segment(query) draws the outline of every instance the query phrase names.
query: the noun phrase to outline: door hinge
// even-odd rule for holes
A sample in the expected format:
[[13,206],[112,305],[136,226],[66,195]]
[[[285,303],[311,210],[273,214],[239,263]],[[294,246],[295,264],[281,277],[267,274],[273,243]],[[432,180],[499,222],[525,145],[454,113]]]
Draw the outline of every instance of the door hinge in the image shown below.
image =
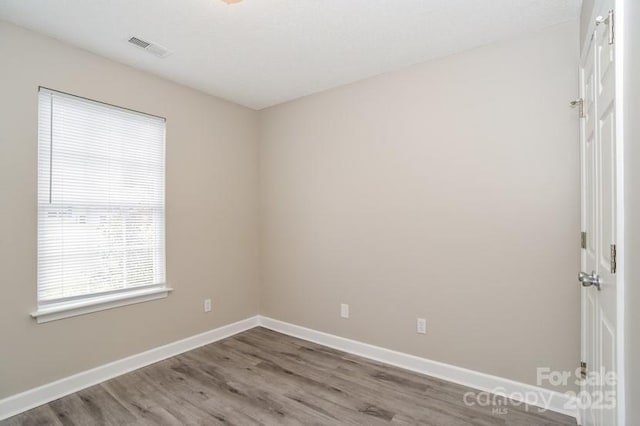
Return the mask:
[[615,41],[615,23],[614,12],[613,10],[609,10],[608,15],[608,43],[609,45],[613,45]]
[[614,274],[616,273],[617,265],[617,249],[615,244],[611,244],[610,247],[610,255],[611,263],[610,265],[611,273]]
[[582,249],[586,249],[587,247],[587,233],[583,231],[582,233],[581,231],[581,247]]
[[583,361],[581,361],[580,364],[580,373],[581,379],[586,379],[587,377],[587,363]]
[[609,10],[607,18],[603,18],[601,15],[596,18],[596,26],[604,23],[607,24],[608,36],[608,44],[613,45],[615,41],[615,23],[614,12],[613,10]]
[[584,102],[582,98],[579,98],[575,100],[570,102],[570,106],[573,108],[577,106],[578,107],[579,115],[580,118],[584,118],[585,117],[584,113],[584,109],[583,106]]

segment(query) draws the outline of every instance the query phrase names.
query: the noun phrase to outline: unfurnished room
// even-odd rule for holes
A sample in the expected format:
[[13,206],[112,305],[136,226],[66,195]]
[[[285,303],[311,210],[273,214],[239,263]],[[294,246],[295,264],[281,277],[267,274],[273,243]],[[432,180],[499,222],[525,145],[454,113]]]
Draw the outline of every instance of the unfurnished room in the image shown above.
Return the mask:
[[0,0],[0,425],[223,425],[640,426],[640,122],[640,0]]

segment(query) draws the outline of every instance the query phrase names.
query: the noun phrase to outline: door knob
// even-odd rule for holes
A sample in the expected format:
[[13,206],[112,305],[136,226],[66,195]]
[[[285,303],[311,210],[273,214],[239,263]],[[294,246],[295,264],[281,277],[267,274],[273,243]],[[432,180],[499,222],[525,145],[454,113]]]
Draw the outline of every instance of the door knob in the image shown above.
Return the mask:
[[578,279],[582,284],[583,287],[588,287],[593,286],[600,290],[601,290],[601,281],[599,276],[593,270],[592,273],[588,274],[584,272],[580,272]]

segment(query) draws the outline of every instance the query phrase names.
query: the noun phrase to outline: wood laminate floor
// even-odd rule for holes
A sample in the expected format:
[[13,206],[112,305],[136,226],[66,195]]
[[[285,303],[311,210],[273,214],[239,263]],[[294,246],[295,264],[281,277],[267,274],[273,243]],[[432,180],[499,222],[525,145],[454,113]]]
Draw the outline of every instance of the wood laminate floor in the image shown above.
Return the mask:
[[463,400],[464,394],[472,389],[372,361],[261,328],[254,329],[138,370],[84,390],[0,422],[0,426],[21,425],[200,425],[234,424],[239,425],[383,425],[387,424],[456,426],[461,425],[576,425],[574,419],[552,412],[539,412],[537,408],[511,405],[502,406],[506,413],[493,413],[491,407],[467,406]]

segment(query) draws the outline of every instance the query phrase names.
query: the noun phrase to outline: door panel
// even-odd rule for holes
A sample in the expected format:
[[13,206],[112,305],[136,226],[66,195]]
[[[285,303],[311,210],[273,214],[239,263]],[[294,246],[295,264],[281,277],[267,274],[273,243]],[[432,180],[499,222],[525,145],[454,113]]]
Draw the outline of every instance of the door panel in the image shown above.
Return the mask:
[[588,377],[581,389],[583,393],[581,412],[582,424],[592,426],[618,426],[615,396],[617,386],[610,376],[616,373],[617,351],[617,278],[613,268],[612,245],[616,245],[617,227],[617,207],[618,203],[616,157],[615,66],[614,45],[609,43],[611,21],[608,11],[613,9],[613,0],[597,0],[596,8],[601,12],[589,45],[582,55],[581,66],[581,94],[583,98],[584,117],[581,123],[582,201],[582,225],[587,234],[587,244],[582,253],[582,270],[587,273],[595,272],[600,278],[600,290],[595,286],[582,287],[582,360],[587,363]]
[[595,58],[593,49],[589,49],[585,60],[582,72],[583,90],[582,89],[584,118],[582,133],[583,137],[583,150],[582,166],[583,172],[582,181],[583,203],[583,230],[587,232],[586,257],[583,263],[583,270],[588,273],[596,269],[596,238],[597,234],[596,225],[596,151],[596,128],[595,124],[596,116]]
[[598,396],[593,400],[601,400],[599,410],[597,411],[600,417],[600,421],[599,425],[617,425],[615,416],[616,412],[615,408],[610,406],[609,396],[615,395],[615,384],[611,382],[606,374],[610,372],[616,371],[616,350],[616,337],[615,326],[607,320],[604,316],[598,321],[600,342],[599,364],[602,372],[600,387],[602,391],[602,397]]
[[599,160],[599,205],[600,211],[598,227],[600,233],[599,237],[600,245],[599,255],[600,263],[599,267],[602,272],[606,271],[611,273],[612,258],[611,255],[611,246],[614,242],[616,233],[615,224],[616,210],[615,177],[615,118],[613,108],[615,107],[611,104],[605,105],[606,109],[599,115],[598,125],[599,129],[599,150],[598,154]]
[[[586,349],[582,359],[589,366],[596,365],[597,361],[597,353],[591,349],[596,347],[598,339],[597,336],[598,331],[597,310],[597,302],[595,296],[592,292],[584,292],[585,307],[582,308],[587,312],[584,312],[583,324],[585,340],[583,343]],[[583,389],[582,401],[583,407],[588,407],[596,393],[597,388],[594,382],[587,381]],[[592,410],[585,410],[581,416],[583,426],[593,426],[597,424],[595,416],[597,413]]]

